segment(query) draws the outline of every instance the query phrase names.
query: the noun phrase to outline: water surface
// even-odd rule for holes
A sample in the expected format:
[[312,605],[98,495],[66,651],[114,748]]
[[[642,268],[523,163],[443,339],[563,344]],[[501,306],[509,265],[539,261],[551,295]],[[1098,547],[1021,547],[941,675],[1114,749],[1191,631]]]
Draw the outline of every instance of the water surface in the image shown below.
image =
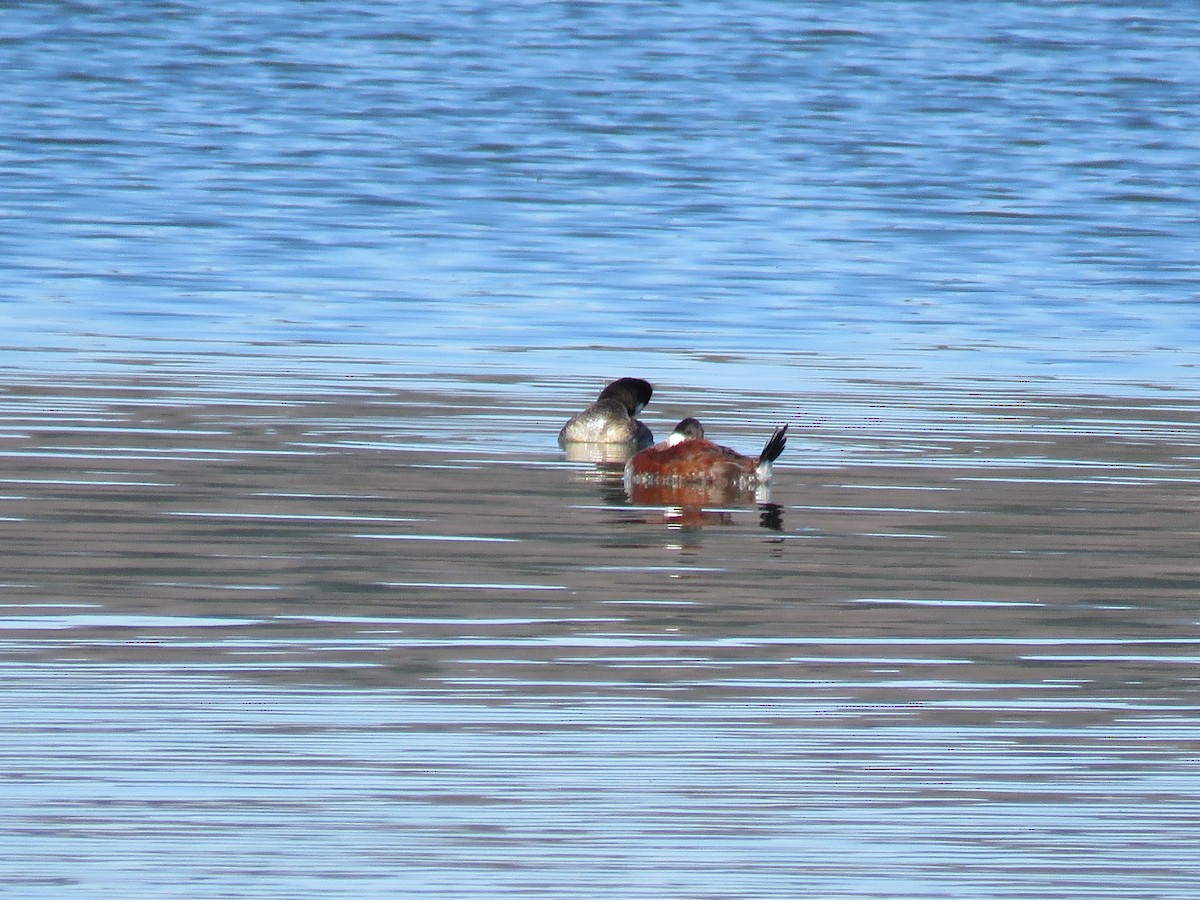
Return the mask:
[[[858,403],[860,420],[798,429],[767,505],[683,510],[632,505],[612,474],[564,460],[553,439],[567,408],[528,405],[528,388],[474,380],[467,391],[393,383],[347,394],[237,394],[193,379],[94,384],[49,379],[5,393],[1,525],[6,554],[0,638],[5,684],[5,885],[25,896],[79,890],[90,895],[367,894],[642,896],[1189,896],[1200,883],[1188,842],[1198,793],[1195,582],[1196,417],[1173,402],[976,394],[931,405],[921,389],[878,410]],[[718,397],[677,387],[674,398],[733,416]],[[729,441],[745,445],[764,436],[730,425]],[[854,399],[823,398],[851,415]]]
[[77,3],[26,3],[7,10],[0,57],[8,72],[0,156],[7,201],[0,223],[5,363],[45,368],[172,356],[322,357],[326,371],[365,362],[494,373],[506,348],[531,354],[518,371],[601,377],[626,374],[620,353],[669,372],[679,363],[657,352],[809,354],[871,370],[914,367],[934,379],[985,372],[1014,379],[1068,376],[1102,381],[1196,383],[1195,240],[1198,28],[1191,5],[1104,3],[708,3],[367,5],[350,3],[297,14],[290,4],[224,1],[199,9],[163,1],[129,8]]
[[[186,4],[155,3],[16,2],[0,13],[0,256],[0,730],[0,892],[22,897],[438,896],[496,897],[1194,898],[1200,891],[1193,836],[1198,795],[1197,344],[1198,28],[1190,3],[684,3]],[[692,414],[720,441],[754,453],[778,423],[792,427],[769,502],[633,503],[611,471],[563,458],[553,436],[609,378],[641,375],[657,385],[646,419],[660,436]]]

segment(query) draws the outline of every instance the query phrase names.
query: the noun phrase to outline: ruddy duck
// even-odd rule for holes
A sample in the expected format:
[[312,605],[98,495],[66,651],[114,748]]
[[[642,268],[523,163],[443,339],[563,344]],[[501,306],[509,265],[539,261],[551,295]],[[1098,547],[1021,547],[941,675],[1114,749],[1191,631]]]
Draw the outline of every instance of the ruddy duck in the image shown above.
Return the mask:
[[767,483],[772,476],[772,464],[782,453],[786,445],[787,425],[778,426],[757,459],[742,455],[731,449],[705,439],[702,424],[694,418],[686,418],[679,423],[667,440],[636,453],[626,465],[626,476],[632,484],[685,485],[732,485],[738,488],[750,488]]
[[569,443],[612,444],[634,444],[639,447],[647,447],[653,443],[653,435],[645,425],[635,418],[650,400],[654,389],[647,381],[635,378],[622,378],[607,385],[600,394],[597,400],[580,413],[572,417],[560,431],[559,444],[564,447]]

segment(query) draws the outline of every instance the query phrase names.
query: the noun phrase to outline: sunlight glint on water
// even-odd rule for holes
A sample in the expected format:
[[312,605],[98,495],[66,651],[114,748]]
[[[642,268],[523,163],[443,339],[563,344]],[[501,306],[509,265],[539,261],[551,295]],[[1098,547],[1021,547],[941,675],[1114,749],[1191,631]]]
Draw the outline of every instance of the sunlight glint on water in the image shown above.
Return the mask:
[[[563,459],[552,439],[566,409],[546,412],[540,450],[514,462],[507,451],[469,467],[431,465],[460,426],[460,403],[447,403],[402,450],[380,405],[412,408],[410,393],[393,385],[347,398],[289,398],[248,418],[236,396],[180,405],[145,381],[139,405],[92,396],[100,431],[40,429],[37,412],[87,388],[27,381],[0,411],[20,410],[27,427],[5,438],[0,528],[9,555],[0,616],[7,769],[5,831],[19,836],[0,876],[22,894],[141,885],[167,897],[236,891],[253,882],[279,894],[401,892],[484,896],[535,891],[597,896],[790,894],[801,883],[825,896],[1137,896],[1137,890],[1184,897],[1198,884],[1194,868],[1167,848],[1128,859],[1129,841],[1185,847],[1197,792],[1195,679],[1200,630],[1183,589],[1193,570],[1191,500],[1197,475],[1187,412],[1127,399],[1085,443],[1055,423],[1093,416],[1087,401],[1008,398],[1026,412],[981,429],[912,395],[905,416],[936,438],[923,446],[900,432],[823,429],[781,460],[771,509],[725,507],[683,527],[668,509],[628,504],[618,481]],[[527,424],[496,385],[495,441]],[[173,420],[175,430],[125,428],[145,418]],[[1039,458],[1026,455],[1029,432],[1041,431]],[[858,444],[843,462],[821,447]]]
[[[23,897],[267,897],[1144,898],[1190,900],[1200,893],[1195,844],[1197,705],[1198,278],[1195,233],[1200,27],[1190,5],[991,3],[313,4],[208,4],[19,4],[5,10],[0,297],[0,833],[0,892]],[[660,435],[691,414],[722,442],[746,451],[785,421],[791,431],[769,501],[692,509],[631,502],[614,472],[561,454],[553,439],[562,422],[616,375],[646,376],[657,388],[645,420]]]

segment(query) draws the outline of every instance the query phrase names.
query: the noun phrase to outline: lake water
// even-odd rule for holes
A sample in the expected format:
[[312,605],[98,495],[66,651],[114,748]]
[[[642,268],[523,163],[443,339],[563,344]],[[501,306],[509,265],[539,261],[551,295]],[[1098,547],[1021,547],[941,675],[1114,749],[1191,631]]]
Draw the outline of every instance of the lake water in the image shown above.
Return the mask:
[[[1200,463],[1196,208],[1200,195],[1200,23],[1182,3],[709,3],[295,4],[17,3],[0,12],[1,97],[0,568],[0,894],[23,897],[439,896],[705,898],[1194,898],[1200,891],[1193,841],[1200,790]],[[698,415],[716,440],[755,453],[778,422],[792,427],[769,499],[688,506],[633,501],[611,468],[565,458],[554,440],[563,421],[618,375],[646,376],[657,388],[644,418],[661,438],[682,415]]]

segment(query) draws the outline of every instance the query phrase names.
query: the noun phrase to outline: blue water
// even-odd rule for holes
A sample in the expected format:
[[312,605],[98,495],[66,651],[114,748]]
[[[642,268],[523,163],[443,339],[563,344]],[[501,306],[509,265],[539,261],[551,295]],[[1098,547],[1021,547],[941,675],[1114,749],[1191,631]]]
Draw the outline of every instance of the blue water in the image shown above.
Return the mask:
[[[0,894],[24,897],[272,897],[1085,898],[1192,900],[1200,891],[1193,841],[1200,790],[1196,533],[1200,151],[1200,16],[1184,2],[495,2],[489,3],[29,2],[0,9],[0,634]],[[554,440],[561,423],[615,375],[642,375],[657,386],[645,416],[659,436],[683,415],[701,415],[712,435],[752,453],[781,421],[793,426],[768,507],[678,510],[631,503],[618,478],[562,454]]]
[[221,366],[286,359],[293,365],[606,374],[638,363],[667,374],[711,353],[916,372],[918,378],[992,377],[1195,388],[1198,327],[1194,209],[1200,193],[1200,73],[1195,65],[1200,26],[1189,3],[588,3],[296,4],[222,2],[210,4],[22,3],[5,10],[0,25],[5,115],[0,130],[4,209],[0,224],[3,363],[36,370],[115,362]]

